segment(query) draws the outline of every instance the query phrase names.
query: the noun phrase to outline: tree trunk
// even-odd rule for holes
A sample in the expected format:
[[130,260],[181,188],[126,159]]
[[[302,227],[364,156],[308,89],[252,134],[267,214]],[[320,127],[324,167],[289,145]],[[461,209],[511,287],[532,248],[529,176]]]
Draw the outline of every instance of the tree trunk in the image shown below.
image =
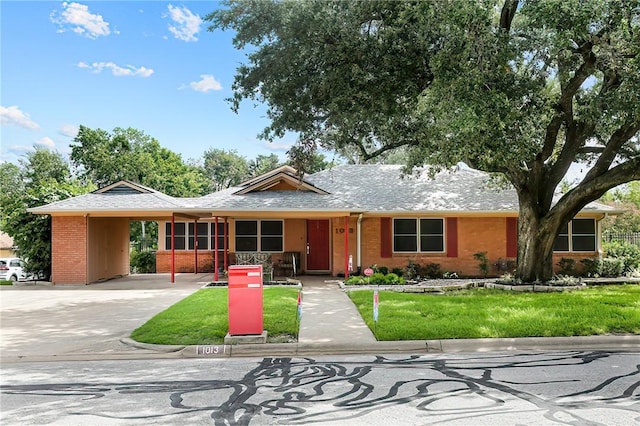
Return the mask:
[[556,236],[561,224],[561,220],[543,215],[536,211],[536,204],[520,199],[520,212],[518,222],[518,254],[516,276],[524,282],[547,282],[553,277],[553,247]]

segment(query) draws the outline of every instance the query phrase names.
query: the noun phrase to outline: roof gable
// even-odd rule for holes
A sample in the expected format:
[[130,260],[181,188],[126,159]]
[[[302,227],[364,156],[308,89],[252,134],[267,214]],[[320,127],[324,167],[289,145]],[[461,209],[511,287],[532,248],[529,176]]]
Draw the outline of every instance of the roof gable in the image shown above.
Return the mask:
[[308,191],[323,195],[329,194],[328,192],[299,177],[296,170],[289,166],[283,166],[279,168],[252,179],[242,184],[240,189],[233,194],[236,195],[242,195],[254,192],[269,191]]
[[100,188],[92,193],[99,194],[114,194],[118,195],[129,194],[138,194],[153,193],[158,191],[156,191],[138,184],[123,180],[107,186]]

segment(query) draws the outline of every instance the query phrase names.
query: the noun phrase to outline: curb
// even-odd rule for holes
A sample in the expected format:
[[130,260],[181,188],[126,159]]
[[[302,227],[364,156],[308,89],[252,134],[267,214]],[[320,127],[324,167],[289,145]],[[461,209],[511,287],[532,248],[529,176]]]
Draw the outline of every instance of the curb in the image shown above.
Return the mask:
[[640,351],[640,335],[622,335],[616,336],[539,337],[429,340],[397,341],[379,341],[363,344],[301,343],[277,343],[233,345],[192,345],[188,346],[172,345],[156,345],[136,342],[128,338],[121,339],[122,343],[143,349],[152,350],[163,353],[177,353],[186,358],[233,357],[278,356],[335,355],[381,354],[406,353],[420,354],[433,353],[496,352],[534,350],[625,350]]

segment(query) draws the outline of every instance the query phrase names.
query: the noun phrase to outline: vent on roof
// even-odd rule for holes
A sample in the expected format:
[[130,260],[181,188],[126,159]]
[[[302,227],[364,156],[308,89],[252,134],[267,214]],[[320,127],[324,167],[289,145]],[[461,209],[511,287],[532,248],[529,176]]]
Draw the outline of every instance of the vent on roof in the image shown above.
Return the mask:
[[101,193],[106,194],[113,194],[117,195],[132,194],[139,194],[144,192],[137,189],[127,185],[123,184],[112,187]]

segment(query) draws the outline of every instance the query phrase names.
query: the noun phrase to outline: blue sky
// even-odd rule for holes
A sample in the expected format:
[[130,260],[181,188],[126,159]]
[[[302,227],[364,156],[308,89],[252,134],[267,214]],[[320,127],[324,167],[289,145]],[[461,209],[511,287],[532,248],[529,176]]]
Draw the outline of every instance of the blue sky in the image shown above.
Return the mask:
[[236,115],[224,99],[232,95],[231,87],[236,67],[245,57],[232,46],[232,32],[210,32],[202,18],[220,6],[216,1],[95,1],[65,2],[0,0],[1,81],[0,94],[1,142],[0,161],[14,162],[35,146],[45,146],[66,155],[79,125],[111,131],[116,127],[134,127],[157,139],[162,146],[180,154],[184,160],[197,159],[209,148],[233,149],[250,159],[258,155],[275,153],[284,159],[286,150],[294,141],[295,135],[270,144],[255,136],[268,124],[265,107],[246,102]]

